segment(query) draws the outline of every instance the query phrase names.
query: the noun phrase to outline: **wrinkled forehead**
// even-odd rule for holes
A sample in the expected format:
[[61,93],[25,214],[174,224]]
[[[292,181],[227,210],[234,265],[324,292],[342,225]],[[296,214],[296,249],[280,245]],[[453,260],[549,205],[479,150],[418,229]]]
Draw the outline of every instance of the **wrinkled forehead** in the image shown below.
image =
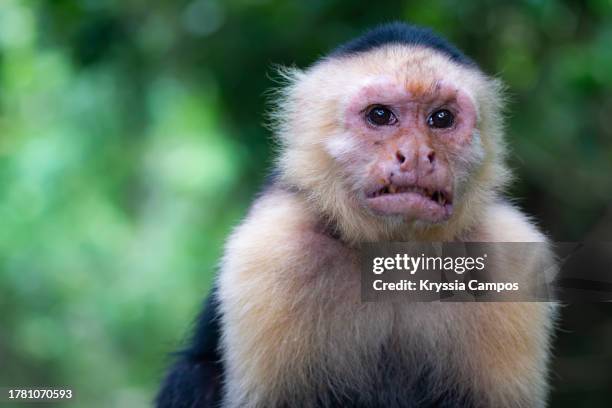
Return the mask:
[[441,52],[422,46],[390,45],[355,55],[326,61],[330,76],[337,77],[342,84],[341,88],[345,94],[354,96],[360,92],[366,95],[382,98],[393,96],[411,98],[426,102],[434,98],[440,99],[449,98],[459,92],[475,100],[474,89],[478,88],[477,83],[482,80],[482,74],[476,66],[457,63]]
[[455,102],[459,99],[467,99],[474,103],[470,95],[461,88],[452,82],[444,79],[433,76],[425,77],[418,80],[409,79],[401,80],[397,78],[385,76],[377,76],[365,81],[348,94],[346,100],[356,104],[366,106],[372,104],[394,105],[401,104],[419,104],[423,105],[438,104],[446,104]]

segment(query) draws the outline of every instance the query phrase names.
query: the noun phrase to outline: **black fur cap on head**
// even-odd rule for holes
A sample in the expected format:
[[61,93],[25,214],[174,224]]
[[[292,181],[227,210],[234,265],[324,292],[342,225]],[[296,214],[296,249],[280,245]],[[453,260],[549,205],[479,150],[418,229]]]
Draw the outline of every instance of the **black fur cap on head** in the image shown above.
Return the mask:
[[395,44],[418,45],[433,49],[447,56],[454,62],[464,65],[474,65],[473,61],[467,57],[458,49],[445,39],[434,32],[430,29],[401,22],[394,22],[380,25],[368,31],[364,34],[337,47],[327,56],[331,58],[348,56],[369,51],[385,45]]

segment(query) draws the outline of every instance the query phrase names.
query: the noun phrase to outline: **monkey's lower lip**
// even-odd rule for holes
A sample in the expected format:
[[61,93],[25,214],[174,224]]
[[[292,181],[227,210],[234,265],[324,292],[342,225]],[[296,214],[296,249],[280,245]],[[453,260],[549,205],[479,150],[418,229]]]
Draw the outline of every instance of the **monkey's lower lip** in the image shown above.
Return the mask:
[[452,214],[453,209],[452,202],[452,197],[449,192],[440,190],[432,190],[416,187],[406,187],[386,186],[367,195],[366,201],[371,210],[377,213],[387,215],[404,215],[433,222],[439,222],[448,219]]

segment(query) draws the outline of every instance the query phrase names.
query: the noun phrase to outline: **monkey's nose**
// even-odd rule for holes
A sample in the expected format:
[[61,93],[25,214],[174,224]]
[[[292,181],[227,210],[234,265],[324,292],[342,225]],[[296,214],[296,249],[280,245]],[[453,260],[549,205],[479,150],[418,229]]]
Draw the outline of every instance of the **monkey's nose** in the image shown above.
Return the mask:
[[429,163],[432,164],[434,163],[435,159],[435,152],[432,150],[430,148],[428,153],[427,151],[426,157]]
[[434,150],[428,147],[422,147],[415,152],[415,154],[411,155],[410,160],[404,152],[400,150],[396,150],[395,157],[399,166],[401,171],[417,170],[429,172],[433,170],[436,162],[436,155]]

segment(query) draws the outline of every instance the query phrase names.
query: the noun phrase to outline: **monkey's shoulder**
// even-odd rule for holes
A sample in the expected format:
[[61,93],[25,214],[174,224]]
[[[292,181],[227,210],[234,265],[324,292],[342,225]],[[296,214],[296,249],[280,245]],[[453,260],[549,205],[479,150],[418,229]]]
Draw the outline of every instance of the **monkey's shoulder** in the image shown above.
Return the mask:
[[468,241],[481,242],[546,242],[547,238],[530,218],[513,205],[506,201],[497,201],[485,209],[479,224],[470,235]]
[[336,252],[342,250],[344,246],[338,238],[333,224],[323,219],[312,210],[306,199],[294,191],[277,187],[272,187],[264,192],[253,204],[242,223],[233,231],[226,245],[226,258],[239,253],[241,257],[247,256],[256,257],[264,256],[269,259],[294,255],[297,256],[314,252],[319,254]]

